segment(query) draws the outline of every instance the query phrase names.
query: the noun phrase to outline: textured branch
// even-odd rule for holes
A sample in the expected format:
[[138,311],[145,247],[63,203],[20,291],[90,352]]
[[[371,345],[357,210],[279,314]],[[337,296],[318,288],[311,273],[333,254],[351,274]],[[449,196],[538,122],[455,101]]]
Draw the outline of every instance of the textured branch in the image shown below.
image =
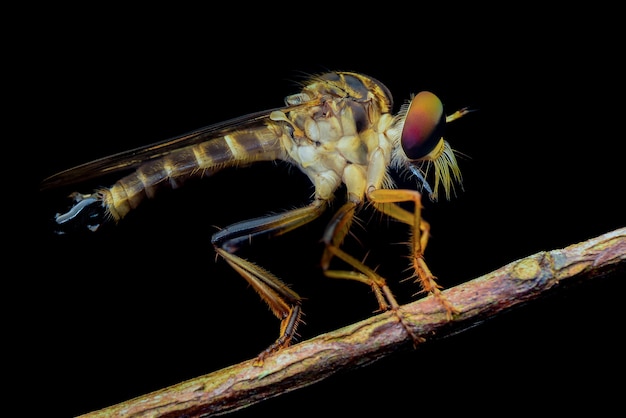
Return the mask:
[[[307,386],[324,379],[340,370],[359,367],[377,360],[410,343],[410,338],[393,313],[387,312],[297,344],[267,359],[263,366],[255,366],[251,360],[97,411],[81,416],[85,418],[108,417],[205,417],[231,412],[284,393]],[[626,227],[562,249],[538,253],[510,263],[495,271],[445,291],[445,297],[460,311],[453,321],[448,321],[440,304],[430,296],[402,307],[402,313],[415,334],[422,336],[427,341],[456,333],[519,305],[533,300],[564,283],[593,279],[626,270]]]

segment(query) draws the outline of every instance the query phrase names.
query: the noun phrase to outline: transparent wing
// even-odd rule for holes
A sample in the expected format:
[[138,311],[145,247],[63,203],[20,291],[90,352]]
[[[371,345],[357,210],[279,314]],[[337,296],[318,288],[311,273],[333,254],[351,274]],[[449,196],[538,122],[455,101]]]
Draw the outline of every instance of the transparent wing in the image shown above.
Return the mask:
[[162,157],[175,150],[191,145],[208,141],[233,131],[261,123],[269,119],[270,114],[277,109],[287,113],[292,107],[283,107],[253,113],[204,127],[176,137],[107,156],[79,165],[57,173],[43,180],[39,186],[42,191],[83,182],[107,175],[131,170],[148,161]]

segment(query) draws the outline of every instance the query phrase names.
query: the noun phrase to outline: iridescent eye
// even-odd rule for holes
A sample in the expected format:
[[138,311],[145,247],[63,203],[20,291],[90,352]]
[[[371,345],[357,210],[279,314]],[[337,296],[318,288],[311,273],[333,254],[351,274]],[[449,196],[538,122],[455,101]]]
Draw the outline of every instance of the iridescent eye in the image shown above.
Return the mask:
[[434,150],[442,137],[446,122],[446,118],[441,100],[437,96],[429,92],[425,91],[417,94],[410,103],[405,120],[401,138],[401,145],[407,157],[411,160],[417,160],[427,156],[430,152]]

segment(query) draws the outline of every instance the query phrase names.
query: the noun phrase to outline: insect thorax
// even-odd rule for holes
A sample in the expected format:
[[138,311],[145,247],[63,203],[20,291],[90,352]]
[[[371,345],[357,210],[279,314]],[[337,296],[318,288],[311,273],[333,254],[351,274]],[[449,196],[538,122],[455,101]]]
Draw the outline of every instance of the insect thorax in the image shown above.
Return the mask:
[[[354,75],[347,73],[332,73],[313,80],[300,94],[287,97],[286,102],[299,105],[293,106],[283,120],[290,122],[292,130],[284,145],[293,161],[307,174],[316,187],[316,196],[321,199],[330,199],[342,182],[347,184],[348,192],[362,199],[367,188],[373,180],[377,189],[385,177],[391,154],[391,143],[384,134],[393,119],[390,114],[391,96],[383,85],[367,77]],[[372,175],[369,165],[371,154],[376,150],[382,150],[386,158],[383,165],[374,169],[383,172]]]

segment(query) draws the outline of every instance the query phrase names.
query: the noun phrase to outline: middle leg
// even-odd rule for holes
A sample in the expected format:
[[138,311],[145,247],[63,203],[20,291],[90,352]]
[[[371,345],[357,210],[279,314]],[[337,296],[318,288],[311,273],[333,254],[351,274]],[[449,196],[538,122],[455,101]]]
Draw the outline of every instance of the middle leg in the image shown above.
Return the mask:
[[[392,311],[416,345],[424,340],[415,334],[402,316],[400,310],[400,306],[393,295],[385,279],[372,269],[340,248],[343,241],[351,226],[358,204],[354,202],[347,202],[335,214],[325,231],[323,238],[325,247],[321,262],[324,275],[330,278],[354,280],[365,284],[371,287],[376,298],[381,311]],[[330,268],[331,261],[336,257],[355,269],[353,270],[339,270]]]

